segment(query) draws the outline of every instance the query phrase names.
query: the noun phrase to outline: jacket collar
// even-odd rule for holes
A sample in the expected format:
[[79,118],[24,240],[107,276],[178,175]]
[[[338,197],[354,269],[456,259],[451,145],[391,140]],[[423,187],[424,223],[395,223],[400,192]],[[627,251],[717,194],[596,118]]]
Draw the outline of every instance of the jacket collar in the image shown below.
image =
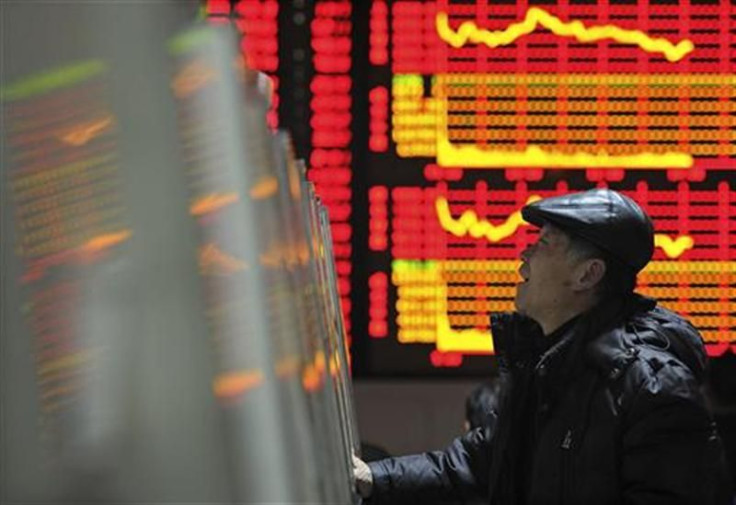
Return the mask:
[[586,357],[588,361],[611,379],[615,379],[631,364],[638,354],[638,350],[628,336],[623,323],[641,314],[649,312],[655,308],[656,304],[655,300],[634,293],[627,297],[616,299],[610,299],[606,303],[600,304],[593,317],[590,318],[590,326],[584,329],[583,333],[589,341],[586,347]]
[[592,308],[561,327],[555,343],[550,347],[549,336],[544,336],[540,326],[534,320],[517,313],[497,313],[491,315],[491,326],[495,352],[501,360],[502,367],[524,367],[550,361],[563,354],[575,342],[587,348],[587,357],[596,365],[605,369],[619,369],[633,358],[631,346],[627,340],[612,335],[621,322],[638,313],[651,311],[657,305],[655,300],[633,293],[629,296],[605,299]]

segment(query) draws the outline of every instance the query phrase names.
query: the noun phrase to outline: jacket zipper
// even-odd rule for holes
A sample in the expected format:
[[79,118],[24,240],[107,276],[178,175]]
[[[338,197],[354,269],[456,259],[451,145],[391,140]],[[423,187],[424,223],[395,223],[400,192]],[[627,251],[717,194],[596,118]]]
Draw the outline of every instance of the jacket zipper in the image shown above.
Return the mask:
[[563,441],[561,447],[563,449],[568,450],[571,448],[572,444],[572,430],[568,429],[566,433]]
[[570,427],[566,432],[560,447],[562,450],[562,475],[561,504],[568,504],[573,496],[572,481],[572,460],[573,456],[572,452],[573,444],[573,431]]

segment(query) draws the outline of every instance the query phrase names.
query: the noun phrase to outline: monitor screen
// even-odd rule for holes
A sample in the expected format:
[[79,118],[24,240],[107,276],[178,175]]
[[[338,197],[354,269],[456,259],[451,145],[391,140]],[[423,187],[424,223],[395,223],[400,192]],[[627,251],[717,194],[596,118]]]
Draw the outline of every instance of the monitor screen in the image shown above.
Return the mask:
[[732,171],[736,166],[736,83],[732,28],[736,7],[729,1],[544,1],[342,1],[287,5],[276,2],[209,2],[212,19],[233,18],[244,35],[242,47],[254,63],[275,78],[276,97],[272,122],[293,132],[298,155],[307,158],[311,177],[330,212],[342,306],[351,337],[354,371],[367,376],[445,376],[485,374],[493,363],[488,314],[512,310],[520,253],[535,238],[536,230],[521,219],[520,208],[538,198],[597,187],[610,187],[636,199],[652,217],[656,228],[654,259],[639,276],[639,291],[687,317],[701,331],[711,357],[733,352],[736,242],[732,223],[736,212],[736,189]]

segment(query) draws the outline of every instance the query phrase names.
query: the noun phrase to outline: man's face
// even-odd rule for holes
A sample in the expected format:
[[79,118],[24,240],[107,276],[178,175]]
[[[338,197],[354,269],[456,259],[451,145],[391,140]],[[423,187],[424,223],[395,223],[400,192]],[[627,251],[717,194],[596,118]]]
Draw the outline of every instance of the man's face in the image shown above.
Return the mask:
[[538,240],[535,244],[528,246],[521,254],[522,265],[519,272],[524,281],[517,285],[515,305],[518,312],[535,320],[541,324],[545,321],[554,320],[558,314],[564,311],[574,292],[571,286],[577,263],[569,250],[570,240],[566,233],[546,224],[541,230]]

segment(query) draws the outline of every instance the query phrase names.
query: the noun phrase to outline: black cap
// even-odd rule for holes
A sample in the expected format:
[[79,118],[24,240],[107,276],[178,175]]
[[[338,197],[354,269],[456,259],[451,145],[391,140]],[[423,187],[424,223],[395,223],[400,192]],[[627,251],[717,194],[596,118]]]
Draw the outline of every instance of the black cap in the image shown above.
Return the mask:
[[522,216],[528,222],[540,227],[548,223],[566,232],[588,241],[638,272],[650,261],[654,250],[654,233],[652,221],[639,205],[630,198],[610,189],[596,189],[588,191],[547,198],[522,207]]

